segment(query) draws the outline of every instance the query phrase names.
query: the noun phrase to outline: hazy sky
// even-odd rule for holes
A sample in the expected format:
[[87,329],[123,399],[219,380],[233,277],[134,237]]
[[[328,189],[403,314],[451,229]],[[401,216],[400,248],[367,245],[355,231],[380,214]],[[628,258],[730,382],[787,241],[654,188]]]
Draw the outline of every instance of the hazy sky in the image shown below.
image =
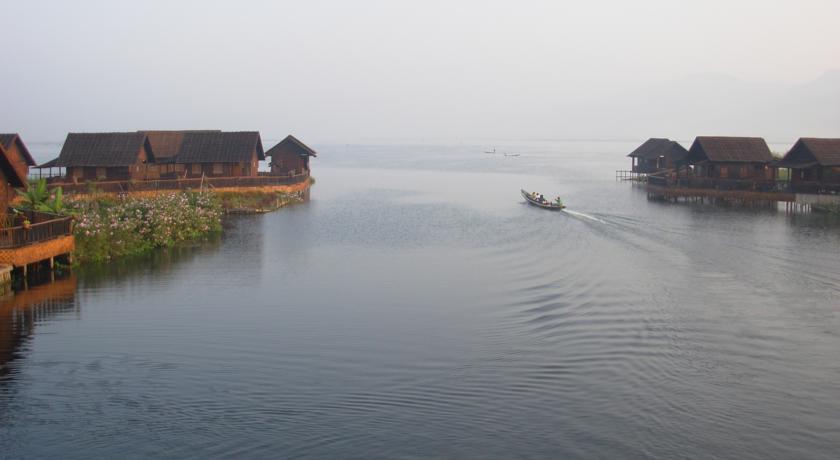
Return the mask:
[[63,140],[67,131],[212,128],[262,131],[264,137],[275,138],[291,132],[310,142],[359,142],[376,139],[453,141],[471,139],[678,137],[696,134],[749,134],[765,136],[840,135],[840,73],[832,70],[840,68],[840,0],[568,1],[116,1],[1,1],[4,20],[1,44],[7,65],[0,78],[8,102],[0,115],[0,131],[18,131],[31,140]]

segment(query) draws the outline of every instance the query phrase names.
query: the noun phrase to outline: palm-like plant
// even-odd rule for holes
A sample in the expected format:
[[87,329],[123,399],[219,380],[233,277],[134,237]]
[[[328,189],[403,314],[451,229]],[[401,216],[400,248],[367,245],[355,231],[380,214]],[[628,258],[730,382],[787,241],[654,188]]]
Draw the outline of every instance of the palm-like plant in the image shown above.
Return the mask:
[[63,214],[66,210],[63,200],[63,191],[61,187],[54,188],[54,192],[50,198],[46,200],[42,203],[38,205],[36,209],[43,212],[48,212],[56,214]]
[[30,183],[26,190],[17,190],[17,192],[23,199],[23,208],[30,210],[37,210],[39,206],[43,205],[49,197],[49,193],[45,179],[41,179],[36,182]]
[[48,212],[58,214],[62,214],[66,209],[63,199],[63,191],[61,187],[55,188],[52,193],[48,190],[46,180],[42,178],[36,182],[30,183],[28,188],[24,191],[16,191],[23,199],[22,208],[27,210],[34,211]]

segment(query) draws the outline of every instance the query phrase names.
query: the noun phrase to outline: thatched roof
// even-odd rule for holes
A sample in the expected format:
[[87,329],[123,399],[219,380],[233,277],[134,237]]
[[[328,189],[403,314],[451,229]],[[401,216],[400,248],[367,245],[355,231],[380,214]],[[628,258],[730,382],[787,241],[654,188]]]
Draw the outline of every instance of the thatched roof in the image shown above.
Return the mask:
[[700,161],[750,163],[769,163],[773,161],[773,157],[764,139],[753,137],[706,137],[702,136],[696,138],[690,149],[685,161],[691,163]]
[[222,132],[219,130],[179,130],[175,131],[171,130],[157,130],[155,131],[139,131],[146,134],[154,152],[156,160],[160,161],[164,159],[173,157],[178,154],[185,133]]
[[800,138],[785,156],[778,164],[778,166],[785,167],[807,167],[819,165],[824,166],[840,166],[840,139],[836,138]]
[[118,132],[114,133],[69,133],[61,150],[58,160],[54,166],[59,167],[115,167],[128,166],[136,163],[141,149],[146,148],[149,163],[154,161],[153,151],[145,133],[139,132]]
[[12,163],[8,157],[2,142],[0,142],[0,168],[10,184],[15,187],[24,187],[27,182],[27,178],[18,171],[12,164]]
[[22,153],[26,162],[30,166],[34,166],[36,163],[19,135],[15,133],[8,133],[4,134],[0,134],[0,144],[8,151],[15,142]]
[[280,142],[266,152],[266,156],[270,156],[272,157],[286,151],[293,151],[302,156],[312,156],[317,157],[317,153],[292,135],[288,135],[285,139]]
[[675,161],[684,158],[688,151],[677,142],[664,138],[651,138],[645,142],[627,156],[630,157],[636,157],[648,160],[663,157],[671,156]]
[[185,131],[178,152],[170,161],[177,163],[224,163],[251,162],[253,151],[256,151],[258,160],[264,160],[265,156],[259,132],[232,132],[210,131]]

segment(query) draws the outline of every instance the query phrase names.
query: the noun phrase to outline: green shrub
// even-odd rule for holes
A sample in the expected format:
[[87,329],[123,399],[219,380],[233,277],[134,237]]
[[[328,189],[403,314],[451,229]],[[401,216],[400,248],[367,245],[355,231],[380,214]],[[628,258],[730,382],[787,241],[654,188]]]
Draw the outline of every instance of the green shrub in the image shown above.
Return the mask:
[[196,238],[221,230],[221,203],[212,193],[178,192],[154,197],[128,197],[120,199],[100,199],[89,201],[78,201],[70,204],[70,212],[77,216],[74,233],[76,237],[76,254],[79,261],[100,261],[144,252],[154,248],[169,247],[179,242]]

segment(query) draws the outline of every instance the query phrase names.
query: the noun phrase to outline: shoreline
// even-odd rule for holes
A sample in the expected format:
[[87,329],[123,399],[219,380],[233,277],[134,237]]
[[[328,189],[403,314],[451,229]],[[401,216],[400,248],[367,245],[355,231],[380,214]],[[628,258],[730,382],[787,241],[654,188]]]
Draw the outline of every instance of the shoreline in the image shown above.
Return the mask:
[[76,240],[73,267],[90,264],[97,264],[149,253],[157,249],[171,248],[180,244],[203,239],[224,231],[222,223],[224,216],[263,214],[308,200],[310,187],[314,181],[307,180],[299,184],[261,187],[240,187],[194,190],[142,191],[120,195],[113,193],[98,193],[94,195],[72,196],[68,198],[68,208],[76,217],[73,235]]

